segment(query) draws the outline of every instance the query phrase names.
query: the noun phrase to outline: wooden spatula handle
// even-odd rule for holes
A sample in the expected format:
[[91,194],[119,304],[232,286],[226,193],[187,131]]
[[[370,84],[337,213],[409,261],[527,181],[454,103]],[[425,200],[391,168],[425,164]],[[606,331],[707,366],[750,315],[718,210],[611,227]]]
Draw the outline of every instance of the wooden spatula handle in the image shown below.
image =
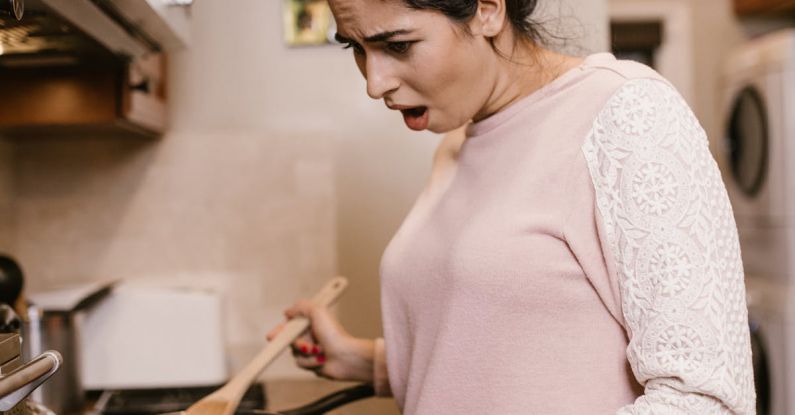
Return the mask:
[[346,278],[339,276],[341,277],[336,277],[331,280],[312,298],[312,302],[318,305],[326,307],[334,304],[339,297],[348,286],[348,282]]
[[[304,317],[296,317],[287,322],[279,334],[262,349],[254,359],[250,362],[222,388],[212,394],[222,396],[229,401],[238,403],[249,386],[266,367],[285,349],[309,327],[311,321]],[[330,306],[336,301],[348,285],[347,279],[343,277],[335,277],[325,285],[323,289],[314,296],[311,301],[320,306]],[[237,405],[232,408],[226,415],[232,414]]]

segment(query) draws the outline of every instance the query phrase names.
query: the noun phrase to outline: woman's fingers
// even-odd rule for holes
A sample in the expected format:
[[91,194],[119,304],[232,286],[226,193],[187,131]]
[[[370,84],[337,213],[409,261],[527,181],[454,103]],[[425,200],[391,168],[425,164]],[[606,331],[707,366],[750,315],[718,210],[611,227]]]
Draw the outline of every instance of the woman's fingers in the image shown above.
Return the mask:
[[321,354],[314,356],[296,356],[295,361],[298,366],[304,369],[309,370],[315,371],[317,374],[319,370],[321,370],[326,361],[325,355]]
[[323,352],[323,348],[316,340],[316,339],[307,332],[303,334],[291,344],[293,351],[293,355],[317,355]]
[[312,323],[310,331],[313,337],[312,342],[326,343],[335,339],[342,335],[346,334],[344,330],[337,319],[331,314],[327,308],[316,305],[309,300],[300,300],[284,312],[285,316],[288,320],[300,316],[310,318]]
[[311,356],[318,355],[324,353],[323,348],[319,344],[307,342],[299,341],[295,341],[291,346],[294,355],[298,355]]
[[297,316],[311,317],[312,311],[315,306],[310,300],[305,299],[297,302],[289,308],[284,312],[285,317],[289,319],[293,318]]
[[[326,307],[316,305],[309,300],[301,300],[283,312],[288,320],[298,317],[307,317],[311,322],[310,328],[290,344],[297,367],[312,371],[319,376],[334,379],[341,379],[348,375],[348,364],[344,358],[351,345],[348,340],[350,336],[337,319]],[[269,339],[283,327],[281,325],[269,333]]]
[[[310,300],[300,300],[292,306],[284,311],[284,314],[287,320],[289,320],[297,316],[311,317],[311,316],[314,305]],[[286,323],[286,322],[281,323],[269,332],[266,337],[269,342],[274,339],[283,329]]]

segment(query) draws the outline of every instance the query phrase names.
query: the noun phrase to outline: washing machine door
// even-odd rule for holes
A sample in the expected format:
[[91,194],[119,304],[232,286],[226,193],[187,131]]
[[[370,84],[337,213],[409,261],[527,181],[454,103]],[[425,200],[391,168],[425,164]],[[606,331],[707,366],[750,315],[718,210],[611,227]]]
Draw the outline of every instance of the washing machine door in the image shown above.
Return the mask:
[[768,148],[769,142],[768,131],[767,112],[760,94],[753,86],[747,86],[736,95],[733,101],[729,122],[726,147],[728,151],[729,165],[732,177],[738,188],[748,196],[754,196],[761,188],[765,179],[768,161]]
[[771,389],[772,387],[768,362],[768,356],[762,335],[760,326],[755,321],[751,320],[750,323],[751,343],[754,375],[754,380],[757,398],[756,404],[757,410],[757,415],[771,415]]

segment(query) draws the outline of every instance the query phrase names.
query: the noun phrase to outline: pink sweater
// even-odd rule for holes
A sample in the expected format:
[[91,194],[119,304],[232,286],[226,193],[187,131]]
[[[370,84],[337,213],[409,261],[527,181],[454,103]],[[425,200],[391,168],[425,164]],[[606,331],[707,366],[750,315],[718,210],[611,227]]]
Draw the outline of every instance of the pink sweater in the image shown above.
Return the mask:
[[708,149],[706,137],[685,102],[665,80],[648,67],[598,53],[549,84],[486,120],[470,125],[461,148],[437,164],[429,184],[384,253],[381,266],[384,339],[376,343],[376,389],[382,394],[392,393],[404,414],[695,414],[754,413],[754,395],[742,269],[734,221],[720,175]]

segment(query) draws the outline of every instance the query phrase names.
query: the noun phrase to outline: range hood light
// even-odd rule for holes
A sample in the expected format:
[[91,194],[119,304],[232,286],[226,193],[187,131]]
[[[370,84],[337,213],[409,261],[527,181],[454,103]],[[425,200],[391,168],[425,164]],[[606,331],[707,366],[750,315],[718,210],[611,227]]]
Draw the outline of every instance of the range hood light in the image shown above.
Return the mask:
[[190,6],[193,2],[193,0],[164,0],[165,4],[169,6]]
[[4,51],[3,45],[1,41],[0,43],[0,55],[3,55]]

